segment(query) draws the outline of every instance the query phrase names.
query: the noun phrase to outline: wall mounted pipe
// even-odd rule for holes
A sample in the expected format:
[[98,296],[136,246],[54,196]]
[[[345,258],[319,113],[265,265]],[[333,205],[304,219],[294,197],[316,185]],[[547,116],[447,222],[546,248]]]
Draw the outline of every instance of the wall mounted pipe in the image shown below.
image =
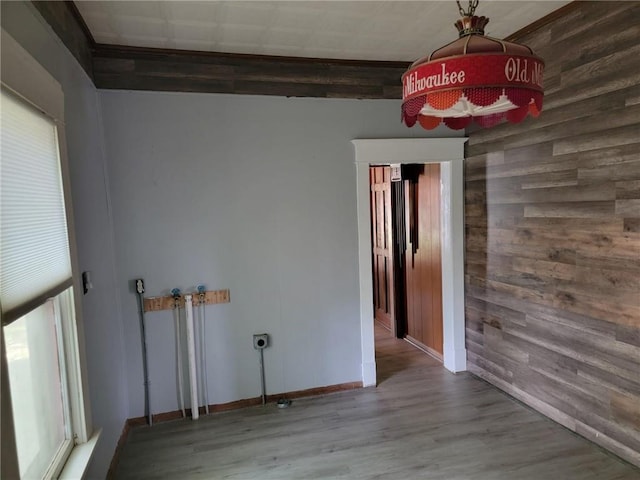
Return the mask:
[[199,300],[198,305],[200,325],[200,351],[201,377],[202,381],[201,384],[205,412],[208,416],[209,412],[208,382],[207,363],[206,340],[206,320],[205,285],[198,285],[197,288]]
[[192,417],[193,420],[197,420],[199,417],[197,378],[196,363],[195,340],[194,332],[193,311],[192,295],[185,295],[185,309],[187,340],[188,360],[190,387],[190,393]]
[[180,290],[176,288],[171,291],[174,300],[173,309],[175,327],[176,337],[176,358],[177,378],[179,398],[179,405],[183,418],[186,416],[184,404],[184,388],[182,358],[182,339],[180,323]]
[[144,301],[144,279],[135,279],[136,292],[138,296],[140,317],[141,339],[142,345],[143,367],[145,401],[145,411],[148,418],[148,423],[150,427],[153,424],[152,417],[152,409],[150,395],[150,385],[148,369],[148,360],[146,336]]
[[261,399],[262,405],[266,405],[266,397],[267,399],[266,390],[265,372],[264,361],[264,349],[260,349],[259,351],[261,382]]

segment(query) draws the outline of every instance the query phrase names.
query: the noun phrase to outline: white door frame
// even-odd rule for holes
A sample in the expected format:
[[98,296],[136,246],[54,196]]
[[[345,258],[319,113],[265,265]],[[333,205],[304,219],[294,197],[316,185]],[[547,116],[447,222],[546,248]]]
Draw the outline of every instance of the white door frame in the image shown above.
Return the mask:
[[439,163],[441,167],[441,240],[443,308],[443,360],[445,368],[455,373],[466,370],[465,326],[464,311],[464,183],[463,170],[465,137],[455,138],[366,139],[351,140],[354,146],[357,180],[358,244],[359,252],[360,308],[362,360],[362,379],[364,387],[376,385],[376,364],[375,360],[371,230],[369,166],[378,164]]

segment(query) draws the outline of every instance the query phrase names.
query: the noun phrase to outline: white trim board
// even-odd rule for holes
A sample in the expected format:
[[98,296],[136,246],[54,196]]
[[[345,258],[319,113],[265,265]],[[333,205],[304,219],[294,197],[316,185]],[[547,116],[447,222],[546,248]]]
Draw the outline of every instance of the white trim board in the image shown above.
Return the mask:
[[355,150],[357,185],[358,241],[359,257],[360,309],[362,361],[362,379],[364,387],[376,385],[372,270],[371,255],[369,166],[379,164],[441,163],[441,210],[442,228],[441,235],[443,314],[443,360],[445,368],[455,373],[466,370],[465,326],[464,311],[464,185],[463,170],[465,137],[455,138],[368,139],[351,140]]

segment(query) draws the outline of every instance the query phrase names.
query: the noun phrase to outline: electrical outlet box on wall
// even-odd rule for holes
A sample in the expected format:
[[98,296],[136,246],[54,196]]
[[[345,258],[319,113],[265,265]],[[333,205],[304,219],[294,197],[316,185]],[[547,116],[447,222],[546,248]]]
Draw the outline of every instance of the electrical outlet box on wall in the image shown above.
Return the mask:
[[257,334],[253,335],[253,343],[254,349],[260,350],[261,349],[267,348],[269,343],[269,335],[265,333],[263,334]]

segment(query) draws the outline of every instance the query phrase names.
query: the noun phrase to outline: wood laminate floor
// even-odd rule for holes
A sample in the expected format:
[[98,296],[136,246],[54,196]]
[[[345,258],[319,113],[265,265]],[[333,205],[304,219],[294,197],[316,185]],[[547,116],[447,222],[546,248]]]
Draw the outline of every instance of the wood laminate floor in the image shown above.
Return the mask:
[[294,401],[289,409],[279,409],[273,404],[202,417],[199,421],[182,420],[133,429],[121,454],[117,479],[349,479],[510,480],[640,480],[640,470],[524,406],[471,374],[450,374],[436,361],[407,343],[393,338],[380,327],[376,327],[376,350],[379,386],[374,388],[361,389]]

